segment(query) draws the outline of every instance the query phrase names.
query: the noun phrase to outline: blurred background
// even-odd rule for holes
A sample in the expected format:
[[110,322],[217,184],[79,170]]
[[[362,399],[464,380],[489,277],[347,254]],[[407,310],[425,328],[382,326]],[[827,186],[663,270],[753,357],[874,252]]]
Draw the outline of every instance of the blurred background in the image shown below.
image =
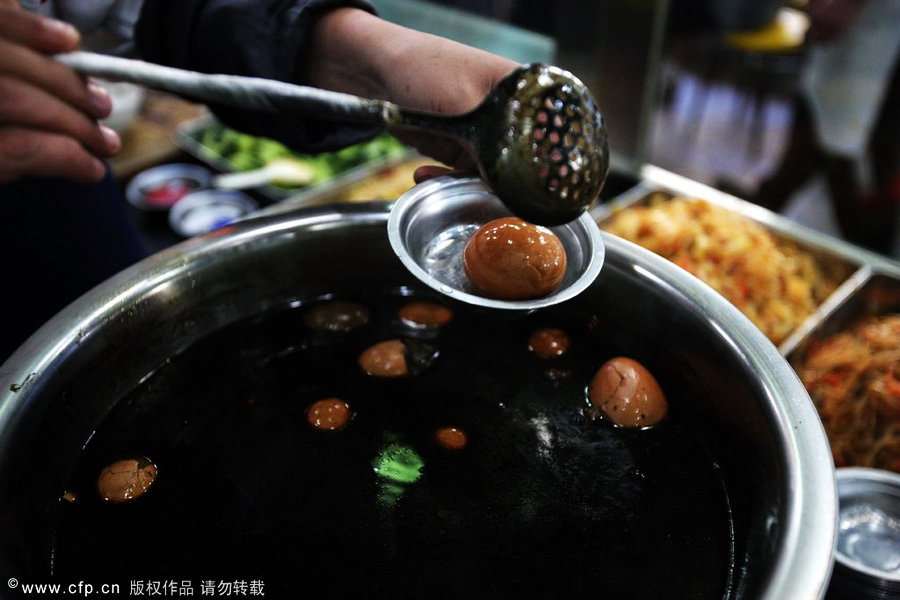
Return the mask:
[[[884,226],[885,215],[896,221],[900,192],[897,146],[900,135],[895,114],[898,103],[895,78],[900,3],[857,0],[654,0],[547,2],[534,0],[375,0],[376,7],[386,18],[473,44],[519,60],[552,62],[573,72],[590,86],[609,124],[614,173],[604,197],[617,192],[648,163],[762,204],[812,228],[895,257],[900,255],[895,227]],[[817,103],[813,77],[827,78],[831,97]],[[827,70],[813,56],[821,46],[828,46]],[[823,133],[814,119],[824,120],[841,131]],[[823,149],[820,137],[829,135],[839,139]],[[838,47],[856,46],[856,55],[847,57]],[[848,189],[828,178],[858,181]],[[832,201],[834,195],[844,196],[838,209]],[[876,129],[887,142],[874,140]],[[841,160],[829,160],[836,151]]]

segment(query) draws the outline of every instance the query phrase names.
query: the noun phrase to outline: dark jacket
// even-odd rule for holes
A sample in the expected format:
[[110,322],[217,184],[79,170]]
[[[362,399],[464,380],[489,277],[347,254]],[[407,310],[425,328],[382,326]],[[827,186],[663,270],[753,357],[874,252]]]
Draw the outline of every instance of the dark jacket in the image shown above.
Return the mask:
[[[303,84],[303,58],[310,28],[319,13],[339,7],[355,7],[375,12],[366,0],[221,0],[145,0],[135,32],[136,49],[141,58],[150,62],[210,73],[225,73],[267,78]],[[296,149],[310,152],[331,150],[352,144],[372,136],[377,129],[306,118],[286,118],[210,104],[210,109],[224,122],[238,130],[279,140]]]

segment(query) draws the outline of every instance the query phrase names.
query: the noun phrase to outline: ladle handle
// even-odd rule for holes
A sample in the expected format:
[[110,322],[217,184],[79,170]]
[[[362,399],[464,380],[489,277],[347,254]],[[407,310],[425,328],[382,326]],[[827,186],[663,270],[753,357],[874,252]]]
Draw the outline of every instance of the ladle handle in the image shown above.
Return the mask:
[[265,112],[284,113],[295,113],[310,117],[384,125],[397,119],[399,109],[392,103],[273,80],[253,77],[219,74],[209,74],[159,65],[143,61],[81,51],[55,55],[58,61],[85,75],[139,84],[155,89],[214,104],[222,104]]

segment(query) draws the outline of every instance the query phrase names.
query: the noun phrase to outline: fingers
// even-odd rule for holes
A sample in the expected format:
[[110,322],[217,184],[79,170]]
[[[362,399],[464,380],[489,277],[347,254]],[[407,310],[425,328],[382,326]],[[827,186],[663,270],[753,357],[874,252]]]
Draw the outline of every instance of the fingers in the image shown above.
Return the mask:
[[47,54],[71,51],[77,48],[80,42],[80,35],[74,27],[66,23],[52,19],[45,18],[19,9],[16,3],[2,2],[0,6],[0,37]]
[[[81,76],[52,58],[48,53],[72,50],[78,43],[78,33],[53,35],[54,27],[45,24],[58,22],[17,11],[13,12],[0,6],[0,78],[10,77],[22,80],[42,89],[70,104],[75,108],[95,118],[107,117],[112,107],[108,95],[98,86],[87,84]],[[13,17],[11,21],[19,21],[20,28],[11,27],[9,22],[3,21],[4,17]],[[70,26],[59,24],[63,31]],[[74,40],[75,46],[70,46]]]
[[422,154],[434,159],[443,164],[458,169],[466,169],[471,170],[478,167],[474,157],[452,138],[399,127],[389,127],[388,131],[405,144],[415,148]]
[[427,165],[416,168],[413,174],[413,179],[416,184],[422,183],[423,181],[451,173],[452,172],[449,168],[436,165]]
[[22,46],[10,43],[0,38],[0,80],[14,79],[28,84],[58,98],[76,110],[95,119],[107,117],[113,107],[108,93],[98,85],[85,81],[79,74],[48,56],[34,52]]
[[120,149],[118,136],[107,128],[101,126],[93,119],[81,112],[74,109],[64,101],[41,89],[16,79],[8,78],[0,78],[0,125],[11,124],[68,135],[76,139],[89,150],[99,156],[110,156]]
[[104,178],[105,168],[103,162],[86,150],[73,138],[49,132],[10,126],[0,128],[0,183],[11,181],[25,175],[33,175],[51,177],[60,177],[80,182],[94,182]]
[[98,119],[108,116],[112,108],[109,94],[99,86],[88,82],[81,76],[52,58],[51,54],[70,51],[78,47],[80,39],[76,30],[69,25],[26,12],[18,8],[17,3],[0,0],[0,181],[9,181],[24,175],[59,176],[78,181],[95,181],[103,177],[105,168],[101,158],[112,156],[120,149],[121,141],[116,133],[98,123]]
[[441,176],[447,176],[455,178],[478,177],[478,172],[473,170],[465,169],[451,169],[447,167],[436,165],[426,165],[417,168],[413,174],[413,179],[416,184]]

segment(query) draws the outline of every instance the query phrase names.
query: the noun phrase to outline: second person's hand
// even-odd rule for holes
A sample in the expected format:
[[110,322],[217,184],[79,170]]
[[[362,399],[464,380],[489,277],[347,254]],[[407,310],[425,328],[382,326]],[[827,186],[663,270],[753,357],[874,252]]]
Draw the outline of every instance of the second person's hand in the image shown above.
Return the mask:
[[109,115],[112,107],[108,93],[53,59],[51,55],[76,49],[80,42],[79,33],[70,25],[22,11],[14,0],[0,0],[0,184],[29,175],[64,177],[75,181],[86,182],[98,181],[104,176],[105,166],[102,159],[112,156],[120,149],[121,141],[114,131],[100,124],[99,120]]

